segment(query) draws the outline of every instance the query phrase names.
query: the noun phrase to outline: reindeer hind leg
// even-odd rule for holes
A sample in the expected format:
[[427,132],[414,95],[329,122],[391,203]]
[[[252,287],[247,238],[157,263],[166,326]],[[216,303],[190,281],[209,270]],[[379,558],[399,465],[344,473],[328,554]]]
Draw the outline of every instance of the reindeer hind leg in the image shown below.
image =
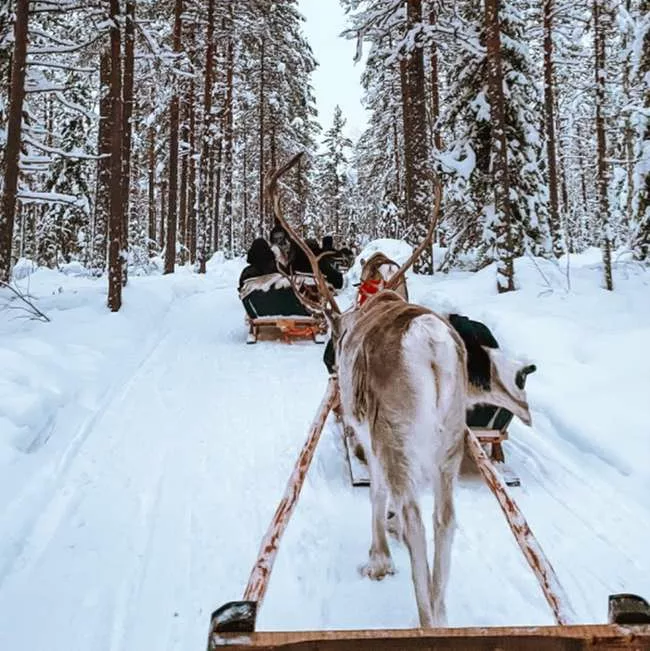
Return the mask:
[[437,626],[447,626],[447,619],[445,597],[450,572],[451,552],[456,524],[453,490],[462,457],[462,444],[458,451],[454,451],[449,459],[440,470],[434,481],[435,500],[433,521],[434,529],[434,560],[431,587],[431,603],[434,621]]
[[420,623],[422,627],[429,628],[434,625],[434,620],[431,601],[431,576],[427,556],[426,535],[418,502],[414,494],[410,494],[402,505],[402,512],[404,541],[408,549],[411,563],[412,579],[414,587]]
[[389,494],[389,490],[382,471],[372,454],[369,460],[371,501],[372,511],[372,541],[370,549],[368,562],[359,568],[361,574],[375,580],[381,580],[387,575],[395,574],[395,568],[392,560],[387,538],[386,522]]

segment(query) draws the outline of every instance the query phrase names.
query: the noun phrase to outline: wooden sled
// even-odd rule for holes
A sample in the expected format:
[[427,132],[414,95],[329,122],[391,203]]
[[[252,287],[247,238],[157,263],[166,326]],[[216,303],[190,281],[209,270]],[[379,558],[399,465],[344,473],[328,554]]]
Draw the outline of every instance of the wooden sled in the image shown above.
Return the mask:
[[[281,340],[287,343],[302,339],[310,339],[317,343],[326,343],[327,325],[324,319],[315,317],[307,311],[296,295],[288,279],[279,273],[248,279],[240,290],[240,298],[246,311],[246,322],[248,326],[247,344],[253,344],[260,340]],[[309,294],[313,289],[314,283],[313,276],[306,274],[298,274],[291,280],[299,291]]]

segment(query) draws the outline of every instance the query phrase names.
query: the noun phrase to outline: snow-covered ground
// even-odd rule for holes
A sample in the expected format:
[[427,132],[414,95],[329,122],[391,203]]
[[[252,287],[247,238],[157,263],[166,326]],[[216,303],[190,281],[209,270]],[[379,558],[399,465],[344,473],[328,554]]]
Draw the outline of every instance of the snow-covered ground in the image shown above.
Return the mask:
[[[205,649],[209,612],[226,601],[240,598],[260,543],[327,383],[321,345],[260,342],[246,347],[243,314],[235,289],[241,262],[213,263],[205,278],[180,270],[175,276],[131,278],[120,314],[105,311],[105,282],[44,270],[22,279],[52,322],[15,320],[16,312],[0,312],[0,649],[10,651]],[[532,359],[540,369],[528,381],[534,428],[513,423],[506,453],[523,480],[514,493],[567,592],[580,622],[606,622],[607,594],[628,591],[650,596],[650,467],[649,407],[650,275],[631,263],[617,263],[614,294],[602,290],[599,252],[591,251],[571,259],[571,291],[562,267],[525,259],[518,262],[519,292],[497,296],[493,270],[408,279],[412,299],[443,311],[457,311],[486,322],[507,352]],[[355,568],[365,559],[369,543],[370,508],[366,489],[351,489],[339,431],[331,420],[324,432],[293,519],[285,535],[258,623],[261,629],[408,627],[418,623],[406,551],[394,545],[398,575],[376,584],[360,576]],[[457,488],[458,527],[447,603],[451,625],[552,624],[552,616],[490,492],[468,465]],[[0,289],[0,304],[9,295]],[[432,503],[423,497],[425,513]]]

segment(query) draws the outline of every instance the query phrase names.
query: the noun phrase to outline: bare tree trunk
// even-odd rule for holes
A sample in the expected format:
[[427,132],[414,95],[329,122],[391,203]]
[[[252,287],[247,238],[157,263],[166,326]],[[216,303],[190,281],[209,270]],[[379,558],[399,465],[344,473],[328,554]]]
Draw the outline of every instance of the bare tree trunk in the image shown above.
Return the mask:
[[248,246],[248,231],[249,227],[248,204],[248,150],[246,137],[244,138],[242,156],[242,163],[243,167],[242,174],[243,211],[243,245]]
[[109,237],[108,306],[111,311],[115,312],[120,309],[122,300],[121,296],[122,288],[122,210],[123,206],[122,197],[122,121],[123,109],[122,105],[121,50],[121,40],[119,0],[110,0],[110,12],[111,26],[110,30],[111,52],[111,72],[110,87],[111,109],[111,161]]
[[260,74],[259,97],[259,209],[260,229],[259,227],[260,236],[263,236],[265,229],[265,203],[264,180],[265,171],[264,162],[264,133],[265,123],[264,100],[265,86],[264,82],[265,72],[265,36],[263,35],[261,39],[260,48]]
[[100,157],[97,163],[96,194],[94,216],[93,261],[94,267],[103,271],[106,265],[107,253],[107,239],[110,210],[111,128],[111,100],[110,93],[111,71],[111,58],[110,47],[102,50],[100,57],[100,82],[101,94],[99,103],[100,117],[98,135],[98,152]]
[[[437,46],[434,39],[432,40],[430,56],[431,92],[431,109],[433,140],[433,144],[439,152],[442,148],[442,139],[440,130],[437,124],[440,114],[439,85],[438,60]],[[429,22],[431,26],[435,26],[437,21],[435,8],[435,4],[433,1],[430,6],[429,17]]]
[[188,111],[189,113],[189,138],[190,150],[189,154],[188,207],[189,212],[188,221],[188,230],[186,244],[189,251],[189,259],[192,264],[196,263],[197,249],[197,216],[196,193],[196,180],[197,176],[196,169],[196,114],[195,110],[196,94],[196,90],[193,78],[190,83],[190,91]]
[[552,18],[554,10],[554,0],[544,0],[543,11],[543,22],[544,36],[543,40],[544,56],[544,87],[545,121],[547,141],[547,158],[549,189],[549,223],[552,242],[553,255],[558,259],[563,252],[561,237],[561,228],[559,212],[557,159],[556,150],[554,85],[553,40],[553,29]]
[[180,264],[185,265],[187,258],[187,250],[188,214],[188,171],[190,154],[189,147],[189,130],[187,121],[188,117],[187,112],[187,97],[184,97],[183,106],[183,117],[181,130],[183,146],[183,153],[181,161],[180,193],[179,214],[179,237],[181,245]]
[[25,90],[26,59],[28,36],[28,8],[29,0],[15,0],[14,43],[11,82],[11,93],[7,129],[7,139],[5,157],[4,182],[0,215],[0,280],[8,282],[11,276],[12,260],[12,246],[18,187],[20,149],[21,141],[21,128]]
[[164,178],[165,171],[164,169],[161,173],[160,190],[159,194],[160,198],[159,234],[158,242],[160,250],[163,251],[166,245],[166,234],[165,223],[167,212],[167,190],[168,184],[167,179]]
[[132,125],[131,121],[133,113],[134,79],[135,14],[135,0],[127,0],[126,6],[124,61],[123,106],[122,161],[122,199],[123,203],[122,240],[122,254],[124,261],[122,275],[122,282],[124,286],[127,284],[128,278],[129,224],[130,218],[130,195],[131,159]]
[[[223,126],[219,134],[216,149],[216,161],[214,152],[211,152],[210,171],[210,178],[211,196],[210,211],[213,217],[212,222],[212,250],[217,251],[220,247],[220,233],[221,215],[220,211],[221,203],[222,172],[223,168]],[[223,124],[223,113],[222,115],[221,124]]]
[[228,39],[226,57],[226,93],[223,120],[224,130],[224,182],[225,186],[223,223],[229,240],[227,247],[229,254],[233,256],[233,211],[232,207],[233,189],[233,88],[234,62],[234,52],[232,32],[233,26],[233,3],[229,2]]
[[220,234],[220,210],[221,167],[223,154],[223,142],[220,134],[218,141],[217,148],[216,161],[214,151],[211,147],[209,155],[208,180],[208,214],[212,217],[208,222],[208,228],[206,237],[206,241],[210,244],[208,251],[208,257],[219,248]]
[[597,222],[602,229],[601,236],[604,270],[605,287],[609,290],[613,290],[613,282],[611,262],[611,237],[609,219],[608,188],[608,173],[606,159],[606,150],[607,150],[604,118],[605,90],[605,43],[604,26],[602,22],[604,10],[603,0],[594,0],[593,5],[594,27],[595,75],[596,85],[596,122],[597,156],[598,217]]
[[[409,222],[413,225],[413,239],[418,242],[425,234],[430,220],[432,198],[430,188],[431,183],[428,163],[429,143],[427,127],[424,63],[424,53],[422,47],[416,47],[404,63],[404,68],[406,87],[406,103],[404,107],[405,121],[404,139],[405,143],[405,173],[406,201]],[[407,0],[407,31],[422,22],[422,0]],[[431,250],[424,252],[417,264],[419,272],[429,273],[433,272]]]
[[[402,104],[402,116],[404,140],[403,162],[404,168],[404,188],[405,196],[408,197],[412,192],[410,185],[411,181],[411,177],[409,172],[412,168],[412,156],[410,148],[406,145],[407,133],[410,133],[408,104],[409,104],[408,85],[408,77],[406,63],[405,59],[401,57],[399,66],[400,72],[400,85]],[[404,219],[405,223],[410,223],[409,203],[407,198],[404,204]]]
[[497,276],[497,291],[502,292],[515,290],[513,254],[514,247],[509,199],[508,161],[503,90],[503,78],[501,62],[501,45],[498,6],[499,0],[485,0],[485,17],[488,72],[488,86],[492,134],[492,163],[494,179]]
[[197,246],[197,256],[199,264],[199,273],[206,273],[206,260],[208,218],[209,213],[206,200],[209,191],[208,182],[208,164],[213,137],[212,130],[212,100],[214,53],[214,16],[215,0],[208,0],[208,15],[206,33],[206,60],[204,72],[204,98],[202,147],[201,156],[198,207],[199,222],[198,227],[199,232]]
[[[177,230],[178,175],[179,133],[179,91],[176,85],[170,103],[170,139],[168,205],[168,209],[164,271],[165,274],[173,273],[175,268],[176,254]],[[173,39],[173,51],[178,54],[181,50],[181,43],[183,0],[175,0]]]
[[[638,180],[638,199],[635,218],[636,224],[636,231],[632,244],[635,259],[639,261],[650,261],[650,171],[644,171]],[[640,54],[638,74],[645,80],[650,73],[650,30],[647,30],[644,36]],[[643,108],[647,116],[650,112],[650,85],[646,82],[644,86],[642,96]],[[650,124],[647,123],[638,145],[641,149],[650,139]],[[640,16],[647,16],[650,11],[650,0],[642,0],[639,6]]]
[[148,251],[150,256],[153,254],[156,237],[156,216],[155,193],[155,166],[156,162],[155,153],[155,128],[152,126],[149,127],[148,178]]

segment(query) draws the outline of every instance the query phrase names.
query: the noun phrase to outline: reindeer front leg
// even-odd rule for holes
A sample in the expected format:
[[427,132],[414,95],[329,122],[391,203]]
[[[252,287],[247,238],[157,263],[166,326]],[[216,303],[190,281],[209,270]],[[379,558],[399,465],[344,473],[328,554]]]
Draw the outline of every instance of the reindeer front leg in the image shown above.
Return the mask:
[[369,553],[369,561],[358,569],[362,574],[374,580],[381,580],[387,575],[395,574],[395,568],[391,556],[387,537],[386,522],[389,493],[382,471],[373,455],[369,454],[368,462],[370,477],[370,484],[372,515],[372,541]]

